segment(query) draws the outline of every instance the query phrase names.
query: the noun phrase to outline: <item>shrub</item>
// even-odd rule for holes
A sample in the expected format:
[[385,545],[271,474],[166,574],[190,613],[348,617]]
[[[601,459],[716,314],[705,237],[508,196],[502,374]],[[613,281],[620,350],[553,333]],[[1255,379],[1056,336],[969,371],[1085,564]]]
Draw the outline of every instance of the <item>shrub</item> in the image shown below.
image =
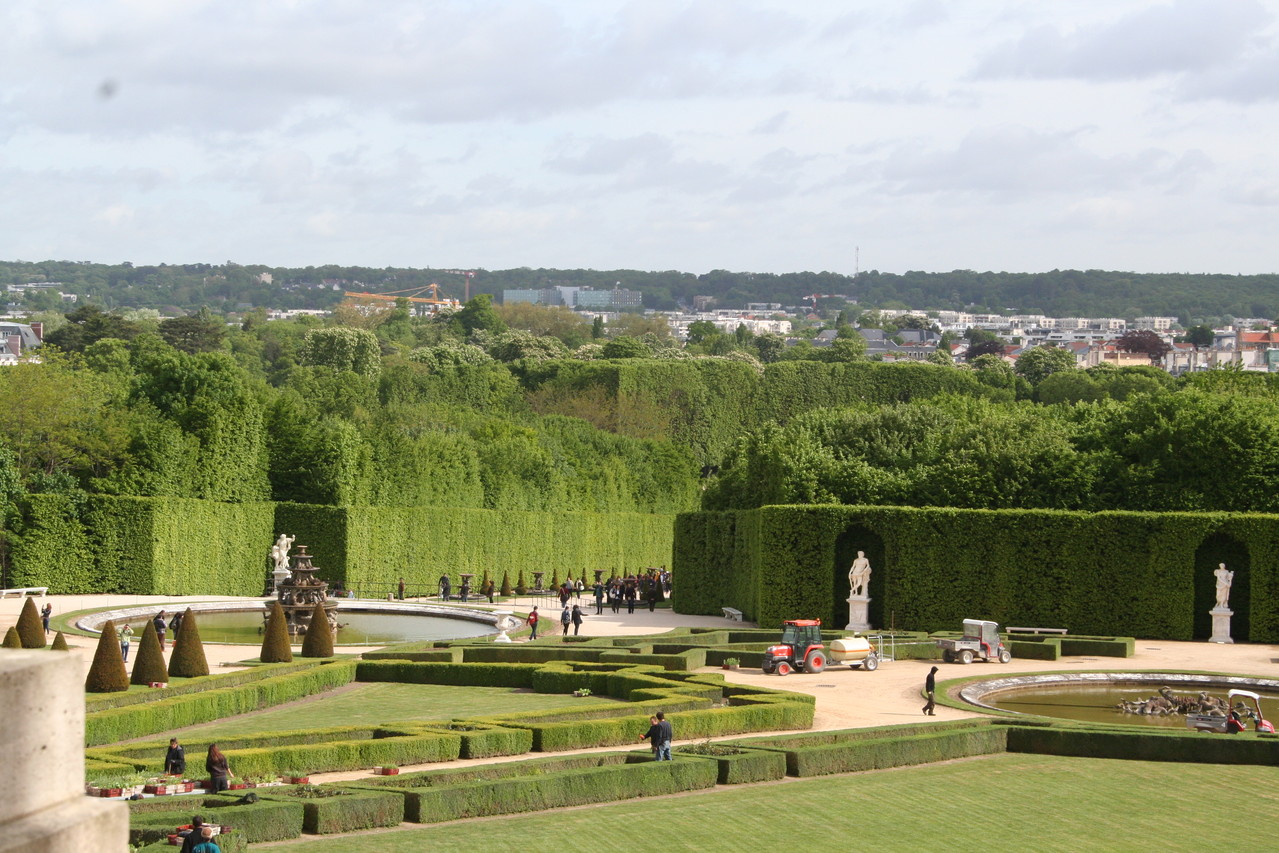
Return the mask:
[[210,672],[200,636],[194,612],[188,607],[184,614],[171,656],[168,669],[171,676],[188,678],[208,676]]
[[141,800],[130,803],[130,841],[151,840],[144,832],[161,830],[168,834],[176,826],[189,823],[192,813],[201,813],[206,822],[229,825],[242,832],[250,843],[286,840],[298,837],[302,831],[304,812],[302,804],[261,799],[251,804],[238,802],[245,792],[235,791],[222,794],[183,798],[180,808],[167,797]]
[[334,637],[329,625],[327,613],[322,603],[317,601],[312,613],[311,619],[302,646],[300,654],[302,658],[329,658],[334,656]]
[[773,741],[754,739],[737,743],[763,749],[775,749],[786,753],[788,775],[802,777],[853,772],[926,763],[1004,751],[1008,735],[1003,727],[989,725],[986,721],[964,722],[923,726],[877,728],[795,736]]
[[104,624],[92,664],[86,677],[85,690],[90,693],[105,693],[127,691],[129,684],[129,676],[123,661],[118,638],[112,622],[108,621]]
[[[156,629],[153,622],[148,620],[142,634],[130,679],[131,684],[144,686],[154,682],[167,682],[169,677]],[[117,656],[120,651],[117,645]]]
[[33,597],[26,596],[16,627],[24,648],[35,649],[44,648],[46,644],[46,637],[41,618]]
[[500,592],[501,596],[506,597],[510,597],[512,594],[512,589],[509,577],[509,572],[504,571]]
[[51,646],[51,650],[66,651],[70,651],[69,646],[62,632],[58,631]]
[[741,784],[782,779],[786,774],[786,759],[784,753],[730,746],[711,744],[726,751],[697,751],[701,744],[676,748],[675,753],[683,755],[694,755],[716,761],[718,769],[718,784]]
[[1179,733],[1146,729],[1116,729],[1104,730],[1054,724],[1049,726],[1008,726],[1007,751],[1067,756],[1081,756],[1148,761],[1171,761],[1201,763],[1274,765],[1279,762],[1279,740],[1269,738],[1204,736],[1198,733]]
[[264,663],[289,662],[293,659],[287,625],[287,619],[279,600],[272,602],[270,614],[266,626],[260,653],[260,660]]
[[304,810],[302,831],[309,834],[330,834],[351,832],[379,827],[396,826],[404,820],[404,797],[397,793],[336,787],[305,786],[292,789],[271,789],[259,795],[265,800],[301,803]]
[[6,632],[2,646],[4,648],[19,649],[23,648],[22,642],[18,632],[16,626],[10,626]]

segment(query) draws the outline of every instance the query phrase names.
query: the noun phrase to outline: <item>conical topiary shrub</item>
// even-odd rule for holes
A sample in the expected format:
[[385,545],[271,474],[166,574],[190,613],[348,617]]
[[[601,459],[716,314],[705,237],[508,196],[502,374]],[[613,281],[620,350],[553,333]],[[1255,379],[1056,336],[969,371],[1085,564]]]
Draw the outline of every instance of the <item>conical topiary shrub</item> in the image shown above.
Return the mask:
[[44,648],[47,643],[41,618],[34,599],[28,596],[25,601],[17,623],[17,630],[23,647],[31,649]]
[[558,569],[553,571],[553,576],[551,582],[551,589],[557,592],[560,588],[561,584],[558,573]]
[[502,583],[500,589],[500,594],[504,597],[510,597],[512,594],[512,590],[509,578],[509,572],[504,572]]
[[103,628],[91,667],[86,678],[85,687],[86,692],[95,693],[125,692],[129,686],[129,677],[124,664],[118,638],[113,623],[107,622]]
[[328,658],[334,656],[334,641],[333,632],[329,626],[327,612],[321,603],[317,602],[313,611],[309,625],[302,644],[300,656],[304,658]]
[[260,655],[261,663],[291,662],[293,659],[287,625],[287,618],[279,601],[274,601],[272,606],[265,630]]
[[148,620],[142,634],[138,647],[138,651],[130,678],[130,683],[136,685],[146,685],[158,682],[168,682],[168,673],[156,629],[153,622]]
[[169,675],[173,677],[200,677],[209,675],[209,668],[199,633],[194,613],[189,607],[184,613],[168,666]]
[[523,571],[521,570],[517,578],[517,583],[515,589],[515,593],[518,595],[525,595],[527,591]]
[[70,649],[62,632],[58,630],[51,645],[51,650],[69,651]]
[[10,626],[5,635],[3,642],[0,646],[4,648],[21,649],[22,645],[21,640],[16,627]]

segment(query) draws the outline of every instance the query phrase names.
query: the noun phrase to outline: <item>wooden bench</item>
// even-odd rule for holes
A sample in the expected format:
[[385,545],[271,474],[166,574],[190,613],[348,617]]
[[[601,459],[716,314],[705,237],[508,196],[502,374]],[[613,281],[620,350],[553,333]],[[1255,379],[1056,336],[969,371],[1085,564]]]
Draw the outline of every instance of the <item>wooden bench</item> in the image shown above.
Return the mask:
[[743,621],[743,612],[737,609],[730,607],[723,607],[722,609],[725,618],[739,622]]
[[1062,628],[1017,627],[1010,626],[1005,629],[1007,633],[1012,634],[1016,633],[1027,634],[1049,634],[1064,635],[1068,634],[1068,629]]
[[17,597],[22,597],[30,595],[36,595],[43,597],[47,595],[48,587],[27,587],[25,588],[13,588],[0,590],[0,598],[4,598],[13,595]]

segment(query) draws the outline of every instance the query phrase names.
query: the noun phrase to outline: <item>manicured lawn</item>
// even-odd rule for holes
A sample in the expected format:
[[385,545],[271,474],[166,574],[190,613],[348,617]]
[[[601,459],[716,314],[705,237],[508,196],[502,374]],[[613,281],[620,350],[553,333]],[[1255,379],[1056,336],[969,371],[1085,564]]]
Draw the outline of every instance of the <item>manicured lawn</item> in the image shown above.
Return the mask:
[[1279,830],[1279,769],[1253,766],[1195,765],[1004,754],[941,765],[752,786],[650,801],[634,800],[614,805],[322,840],[305,838],[298,843],[260,846],[304,849],[309,853],[393,853],[523,849],[531,845],[568,853],[671,853],[675,851],[803,851],[809,853],[847,853],[851,851],[1138,851],[1161,850],[1226,851],[1270,849]]
[[503,712],[538,710],[580,705],[585,701],[595,704],[609,699],[598,697],[583,699],[561,694],[540,694],[508,688],[497,688],[387,683],[360,684],[332,696],[318,696],[304,704],[196,727],[188,732],[224,737],[279,731],[351,725],[379,725],[412,720],[437,720],[465,717],[487,716]]

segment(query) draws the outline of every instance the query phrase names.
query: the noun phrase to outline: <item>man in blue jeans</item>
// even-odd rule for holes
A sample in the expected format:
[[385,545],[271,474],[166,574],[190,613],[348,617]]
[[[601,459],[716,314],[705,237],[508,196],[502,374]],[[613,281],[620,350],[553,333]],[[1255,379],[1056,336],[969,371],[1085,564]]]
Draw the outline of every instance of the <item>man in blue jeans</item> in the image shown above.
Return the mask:
[[658,711],[655,715],[657,720],[657,725],[661,733],[657,753],[656,760],[664,760],[668,761],[672,760],[671,749],[673,737],[673,730],[670,722],[666,720],[662,711]]
[[534,606],[527,620],[527,623],[531,630],[531,640],[537,640],[537,629],[539,618],[538,610],[536,606]]

